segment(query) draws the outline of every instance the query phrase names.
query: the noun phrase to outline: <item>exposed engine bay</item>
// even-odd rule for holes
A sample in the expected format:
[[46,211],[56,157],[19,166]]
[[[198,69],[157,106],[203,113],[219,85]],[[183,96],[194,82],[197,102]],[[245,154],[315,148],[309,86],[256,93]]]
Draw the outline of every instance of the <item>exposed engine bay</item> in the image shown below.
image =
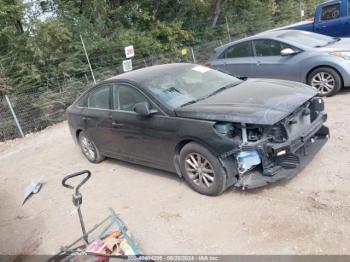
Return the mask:
[[314,97],[301,106],[288,116],[272,126],[265,125],[257,125],[241,123],[217,123],[215,126],[216,131],[231,137],[237,147],[219,157],[224,158],[233,158],[237,170],[235,186],[245,189],[260,187],[283,178],[294,176],[308,159],[313,156],[313,151],[320,147],[325,143],[329,136],[329,129],[323,125],[327,118],[324,108],[324,100],[318,97]]

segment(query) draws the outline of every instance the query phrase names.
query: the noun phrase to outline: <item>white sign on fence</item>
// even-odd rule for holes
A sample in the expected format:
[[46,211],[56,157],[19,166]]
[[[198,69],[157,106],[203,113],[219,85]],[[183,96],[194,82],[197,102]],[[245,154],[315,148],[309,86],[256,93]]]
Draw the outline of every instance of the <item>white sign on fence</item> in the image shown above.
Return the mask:
[[134,50],[133,45],[132,45],[125,47],[125,52],[126,58],[129,58],[134,57]]
[[132,69],[132,60],[130,59],[126,60],[123,60],[123,70],[124,72],[131,71]]

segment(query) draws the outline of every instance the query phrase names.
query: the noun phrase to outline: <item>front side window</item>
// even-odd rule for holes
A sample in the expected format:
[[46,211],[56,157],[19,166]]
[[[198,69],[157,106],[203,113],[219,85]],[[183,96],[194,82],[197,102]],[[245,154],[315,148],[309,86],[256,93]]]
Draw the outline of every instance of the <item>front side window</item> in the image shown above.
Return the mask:
[[105,109],[110,109],[110,103],[109,98],[110,86],[108,85],[104,85],[106,86],[99,87],[91,93],[89,94],[88,99],[88,107],[92,108]]
[[256,54],[256,56],[280,56],[280,53],[283,49],[290,48],[294,49],[290,46],[281,42],[272,40],[265,39],[263,40],[255,40],[254,43],[255,50]]
[[321,15],[321,20],[324,21],[336,19],[340,17],[340,4],[334,4],[332,5],[326,6],[322,8]]
[[148,101],[146,97],[139,91],[135,88],[131,86],[127,85],[119,84],[113,87],[113,105],[115,110],[129,111],[133,111],[134,107],[137,103],[143,102],[147,102]]
[[236,58],[245,57],[249,57],[253,56],[253,52],[252,48],[251,41],[246,42],[240,43],[239,43],[228,48],[225,52],[225,58]]

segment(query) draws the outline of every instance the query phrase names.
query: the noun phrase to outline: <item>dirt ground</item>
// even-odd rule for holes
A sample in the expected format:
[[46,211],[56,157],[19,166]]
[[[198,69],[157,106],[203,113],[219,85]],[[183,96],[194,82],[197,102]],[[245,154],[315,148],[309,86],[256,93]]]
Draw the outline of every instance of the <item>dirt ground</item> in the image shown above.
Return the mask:
[[[82,189],[83,197],[82,211],[85,218],[87,227],[91,227],[107,216],[109,207],[115,209],[126,223],[144,252],[150,254],[350,254],[350,127],[350,92],[343,92],[336,96],[325,100],[329,116],[327,124],[331,131],[331,139],[308,166],[297,176],[291,180],[281,182],[262,189],[251,191],[229,190],[219,197],[207,197],[196,193],[187,187],[185,183],[175,175],[157,170],[109,159],[97,165],[91,164],[84,158],[70,136],[66,122],[62,123],[30,136],[0,144],[0,254],[54,254],[60,247],[76,239],[80,234],[78,219],[71,202],[71,190],[61,187],[61,180],[67,174],[85,169],[92,170],[93,176]],[[25,205],[21,206],[22,195],[26,186],[34,179],[41,180],[44,184],[40,192],[29,199]]]

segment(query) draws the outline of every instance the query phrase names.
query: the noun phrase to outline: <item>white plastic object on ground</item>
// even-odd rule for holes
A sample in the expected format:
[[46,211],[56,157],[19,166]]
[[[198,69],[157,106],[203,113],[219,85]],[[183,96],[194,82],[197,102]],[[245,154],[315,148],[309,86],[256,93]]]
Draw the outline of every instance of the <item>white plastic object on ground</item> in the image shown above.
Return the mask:
[[24,192],[22,204],[23,205],[27,199],[28,199],[31,194],[35,194],[38,193],[42,185],[42,183],[34,181],[25,189],[25,191]]

